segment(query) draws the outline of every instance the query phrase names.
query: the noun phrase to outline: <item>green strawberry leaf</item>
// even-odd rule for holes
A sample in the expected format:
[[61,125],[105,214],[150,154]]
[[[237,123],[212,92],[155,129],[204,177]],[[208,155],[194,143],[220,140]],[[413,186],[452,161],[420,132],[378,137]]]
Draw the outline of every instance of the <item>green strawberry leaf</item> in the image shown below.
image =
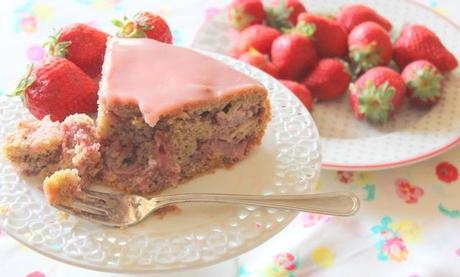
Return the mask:
[[281,0],[278,6],[277,6],[273,8],[268,8],[266,11],[266,16],[267,24],[272,27],[280,30],[284,29],[288,29],[293,27],[289,20],[289,17],[293,11],[293,7],[287,7],[285,0]]
[[395,87],[390,86],[388,80],[384,83],[377,87],[373,84],[371,80],[368,80],[365,87],[362,90],[359,100],[360,107],[359,108],[360,113],[364,114],[365,118],[370,121],[374,123],[386,123],[390,118],[391,114],[394,109],[392,101],[393,98],[396,93]]

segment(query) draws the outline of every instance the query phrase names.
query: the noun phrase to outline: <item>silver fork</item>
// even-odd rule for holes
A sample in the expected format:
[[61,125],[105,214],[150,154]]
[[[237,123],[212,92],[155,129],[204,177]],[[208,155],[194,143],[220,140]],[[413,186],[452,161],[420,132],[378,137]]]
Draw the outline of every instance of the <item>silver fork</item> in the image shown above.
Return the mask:
[[127,227],[138,223],[144,219],[153,212],[163,207],[173,204],[192,202],[205,202],[235,204],[266,207],[284,209],[302,212],[307,212],[339,216],[350,216],[354,214],[359,210],[360,202],[358,197],[353,192],[339,192],[317,193],[302,195],[272,195],[268,196],[254,195],[219,194],[205,193],[196,193],[169,195],[162,195],[151,198],[134,195],[100,192],[86,189],[83,194],[69,204],[61,205],[54,205],[58,209],[96,223],[114,227]]

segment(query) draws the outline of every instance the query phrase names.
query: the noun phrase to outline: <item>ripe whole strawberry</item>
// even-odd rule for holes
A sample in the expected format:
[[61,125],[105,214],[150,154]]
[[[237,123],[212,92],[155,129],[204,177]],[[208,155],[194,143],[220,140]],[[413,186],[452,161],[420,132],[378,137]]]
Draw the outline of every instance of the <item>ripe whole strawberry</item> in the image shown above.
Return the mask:
[[322,16],[306,13],[301,13],[298,18],[298,24],[310,24],[315,26],[315,31],[313,34],[312,38],[319,56],[324,57],[341,57],[346,55],[348,51],[347,38],[347,33],[340,25],[337,21]]
[[399,73],[387,67],[376,67],[369,70],[365,73],[354,83],[350,85],[350,89],[349,99],[354,115],[359,119],[365,119],[372,123],[386,123],[399,111],[403,103],[406,91],[404,81]]
[[231,26],[235,29],[240,31],[252,25],[257,24],[262,24],[265,17],[265,11],[261,0],[233,0],[228,9],[229,14],[229,19]]
[[414,24],[405,26],[402,31],[394,46],[394,58],[396,62],[401,69],[411,62],[422,59],[426,60],[432,63],[442,72],[446,72],[455,69],[458,65],[458,61],[452,53],[448,51],[437,36],[437,35],[427,28],[421,25]]
[[313,101],[311,93],[308,88],[297,82],[289,80],[279,80],[280,82],[293,92],[304,105],[310,112],[313,110]]
[[443,83],[444,77],[440,71],[431,63],[425,60],[418,60],[407,65],[402,72],[402,77],[406,85],[407,91],[407,95],[411,104],[422,107],[427,107],[432,106],[440,100],[443,87]]
[[282,34],[279,31],[273,28],[264,25],[258,24],[259,25],[254,25],[247,28],[241,32],[236,43],[236,45],[230,52],[231,56],[238,58],[242,54],[248,51],[253,48],[263,54],[270,54],[273,41]]
[[150,12],[139,12],[131,19],[125,17],[121,20],[112,20],[112,23],[120,29],[117,33],[117,36],[123,38],[148,38],[156,40],[162,42],[170,44],[172,43],[173,39],[169,26],[165,20],[161,16],[154,14]]
[[267,73],[276,78],[278,77],[278,70],[274,64],[270,61],[268,55],[261,54],[261,53],[254,49],[250,49],[249,51],[240,56],[240,60],[245,62],[262,70]]
[[374,10],[364,5],[358,4],[350,4],[352,5],[347,5],[343,7],[339,12],[337,16],[337,21],[349,32],[358,25],[365,22],[369,21],[374,22],[378,24],[388,31],[391,31],[392,25],[388,20],[379,14]]
[[296,25],[298,21],[299,14],[306,12],[305,6],[298,0],[274,0],[271,5],[271,7],[267,9],[267,24],[278,29],[291,27]]
[[355,27],[348,36],[348,40],[349,56],[357,72],[365,71],[375,66],[388,65],[392,57],[392,44],[388,32],[379,25],[373,22],[365,22]]
[[330,100],[338,98],[345,94],[351,81],[351,76],[347,64],[342,60],[335,58],[327,58],[319,61],[318,63],[302,82],[311,92],[314,97],[321,100]]
[[52,121],[62,121],[69,115],[77,113],[94,113],[97,109],[97,97],[98,87],[97,83],[86,74],[77,66],[69,60],[59,57],[50,57],[45,61],[29,68],[27,75],[20,82],[14,93],[17,96],[21,96],[25,105],[29,110],[37,119],[41,119],[49,114]]
[[299,80],[306,74],[307,70],[311,68],[316,64],[318,57],[313,43],[309,37],[310,34],[308,30],[294,30],[291,32],[280,36],[273,41],[271,52],[271,56],[273,64],[278,67],[280,79]]
[[44,44],[51,56],[63,57],[66,58],[82,69],[86,73],[93,78],[98,77],[101,73],[106,47],[107,39],[109,35],[90,26],[83,24],[72,24],[62,28],[56,35],[51,36],[49,40]]

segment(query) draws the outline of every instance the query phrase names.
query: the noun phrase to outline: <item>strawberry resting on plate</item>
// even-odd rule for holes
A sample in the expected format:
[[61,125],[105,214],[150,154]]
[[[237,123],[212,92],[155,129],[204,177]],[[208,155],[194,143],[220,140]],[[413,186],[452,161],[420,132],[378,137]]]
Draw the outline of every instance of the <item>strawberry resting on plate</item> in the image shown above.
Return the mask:
[[41,119],[49,114],[52,121],[63,121],[67,116],[77,113],[94,113],[97,109],[97,100],[98,84],[73,63],[65,58],[57,57],[51,57],[46,60],[36,65],[30,67],[26,75],[19,83],[13,95],[17,96],[21,96],[25,105],[29,110],[37,119]]
[[259,52],[256,49],[252,48],[249,51],[240,56],[240,60],[260,69],[269,74],[275,78],[279,77],[278,76],[278,69],[270,60],[268,55],[263,54]]
[[262,23],[265,17],[265,11],[261,0],[233,0],[229,7],[228,14],[230,23],[233,28],[240,31],[252,25],[258,24]]
[[281,79],[297,80],[301,79],[306,73],[308,69],[313,68],[318,59],[317,53],[313,43],[310,37],[313,30],[306,25],[307,28],[294,28],[287,33],[280,36],[273,41],[271,52],[272,63],[279,68],[279,75]]
[[392,24],[388,20],[371,8],[361,4],[350,4],[342,7],[337,16],[337,21],[349,32],[355,27],[360,24],[369,21],[374,22],[378,24],[388,31],[392,30]]
[[417,106],[426,107],[432,106],[440,100],[443,87],[444,76],[442,74],[436,67],[436,66],[429,62],[424,60],[418,60],[407,65],[401,73],[407,88],[407,95],[411,103]]
[[139,12],[131,19],[124,17],[123,20],[112,20],[112,22],[115,26],[119,28],[117,35],[118,37],[127,38],[148,38],[156,40],[162,42],[171,44],[173,40],[169,25],[167,23],[161,16],[154,14],[150,12]]
[[108,34],[85,24],[77,24],[79,23],[65,26],[55,35],[51,36],[49,40],[44,44],[48,49],[50,56],[56,56],[66,58],[82,69],[86,73],[93,78],[98,77],[101,73],[102,66],[104,59]]
[[345,94],[349,86],[351,79],[351,75],[349,71],[348,66],[345,62],[337,58],[327,58],[321,60],[307,76],[302,83],[308,88],[309,88],[315,98],[322,100],[330,100],[338,98]]
[[405,26],[402,31],[394,46],[394,58],[399,67],[402,69],[411,62],[422,59],[426,60],[434,64],[441,72],[445,72],[453,70],[458,66],[458,62],[455,56],[445,48],[438,36],[426,27],[425,26],[413,24]]
[[313,101],[311,93],[308,88],[301,84],[297,82],[289,80],[279,80],[279,81],[293,92],[309,111],[311,112],[313,108]]
[[251,48],[253,48],[263,54],[270,54],[272,44],[275,39],[282,34],[277,30],[268,26],[258,24],[249,27],[242,31],[239,35],[238,39],[234,48],[230,51],[230,55],[237,58],[242,54],[246,52]]
[[298,18],[298,24],[310,24],[314,26],[315,30],[312,36],[312,38],[319,56],[324,57],[339,57],[344,56],[348,53],[347,36],[347,32],[342,28],[338,22],[332,19],[325,17],[313,14],[307,13],[301,13]]
[[350,92],[349,96],[351,106],[355,116],[359,119],[365,119],[372,123],[387,123],[401,107],[403,103],[406,91],[404,81],[399,73],[387,67],[375,67],[363,74],[355,83],[350,85]]
[[351,32],[348,37],[349,55],[351,60],[355,67],[355,72],[358,73],[369,69],[376,66],[388,65],[392,57],[392,45],[390,36],[386,30],[376,23],[372,22],[365,22],[355,27]]

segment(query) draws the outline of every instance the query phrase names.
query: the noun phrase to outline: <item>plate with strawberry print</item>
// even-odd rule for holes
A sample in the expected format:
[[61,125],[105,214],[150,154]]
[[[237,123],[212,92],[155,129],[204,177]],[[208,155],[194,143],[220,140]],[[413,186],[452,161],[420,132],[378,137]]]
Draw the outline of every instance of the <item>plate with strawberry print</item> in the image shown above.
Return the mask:
[[[455,65],[460,56],[460,28],[447,19],[412,1],[345,0],[315,1],[301,1],[310,15],[299,15],[305,22],[314,21],[315,29],[297,24],[296,32],[313,39],[310,43],[315,46],[317,54],[316,60],[305,55],[280,52],[280,45],[286,45],[295,41],[290,34],[277,34],[272,30],[265,31],[260,27],[250,35],[231,27],[240,24],[251,24],[255,22],[229,20],[229,6],[203,24],[196,35],[192,47],[234,56],[260,68],[281,79],[294,79],[309,88],[311,94],[307,97],[298,90],[293,92],[309,107],[311,96],[315,99],[311,114],[319,130],[322,149],[322,167],[326,169],[343,170],[370,170],[396,167],[422,161],[448,150],[460,142],[460,97],[458,92],[460,88],[460,70]],[[346,42],[342,31],[338,31],[332,44],[339,47],[330,47],[331,43],[323,43],[324,47],[318,47],[319,43],[330,42],[330,37],[314,33],[325,28],[319,20],[333,20],[344,6],[360,3],[372,8],[385,18],[373,17],[374,24],[357,22],[358,18],[339,16],[334,26],[338,23],[347,34]],[[375,38],[379,44],[392,49],[378,52],[378,62],[360,52],[355,52],[357,43],[367,46],[372,42],[368,38]],[[293,28],[285,21],[277,22],[281,18],[272,15],[278,10],[269,8],[272,2],[265,1],[266,19],[261,23],[284,28]],[[283,36],[291,36],[289,43],[276,42]],[[312,66],[295,64],[295,61],[313,62]],[[423,39],[413,42],[413,35],[422,34]],[[388,38],[376,38],[378,32],[387,34]],[[308,45],[295,42],[299,48],[308,49]],[[346,67],[337,62],[336,56],[341,56],[341,62],[345,61]],[[244,36],[254,44],[240,42]],[[293,5],[292,10],[297,13],[303,12]],[[343,43],[347,44],[346,54],[343,56]],[[430,47],[415,47],[424,44],[429,41]],[[332,33],[338,27],[329,27]],[[327,85],[322,79],[331,81]],[[319,14],[323,19],[317,19]],[[290,67],[285,64],[295,65]]]

